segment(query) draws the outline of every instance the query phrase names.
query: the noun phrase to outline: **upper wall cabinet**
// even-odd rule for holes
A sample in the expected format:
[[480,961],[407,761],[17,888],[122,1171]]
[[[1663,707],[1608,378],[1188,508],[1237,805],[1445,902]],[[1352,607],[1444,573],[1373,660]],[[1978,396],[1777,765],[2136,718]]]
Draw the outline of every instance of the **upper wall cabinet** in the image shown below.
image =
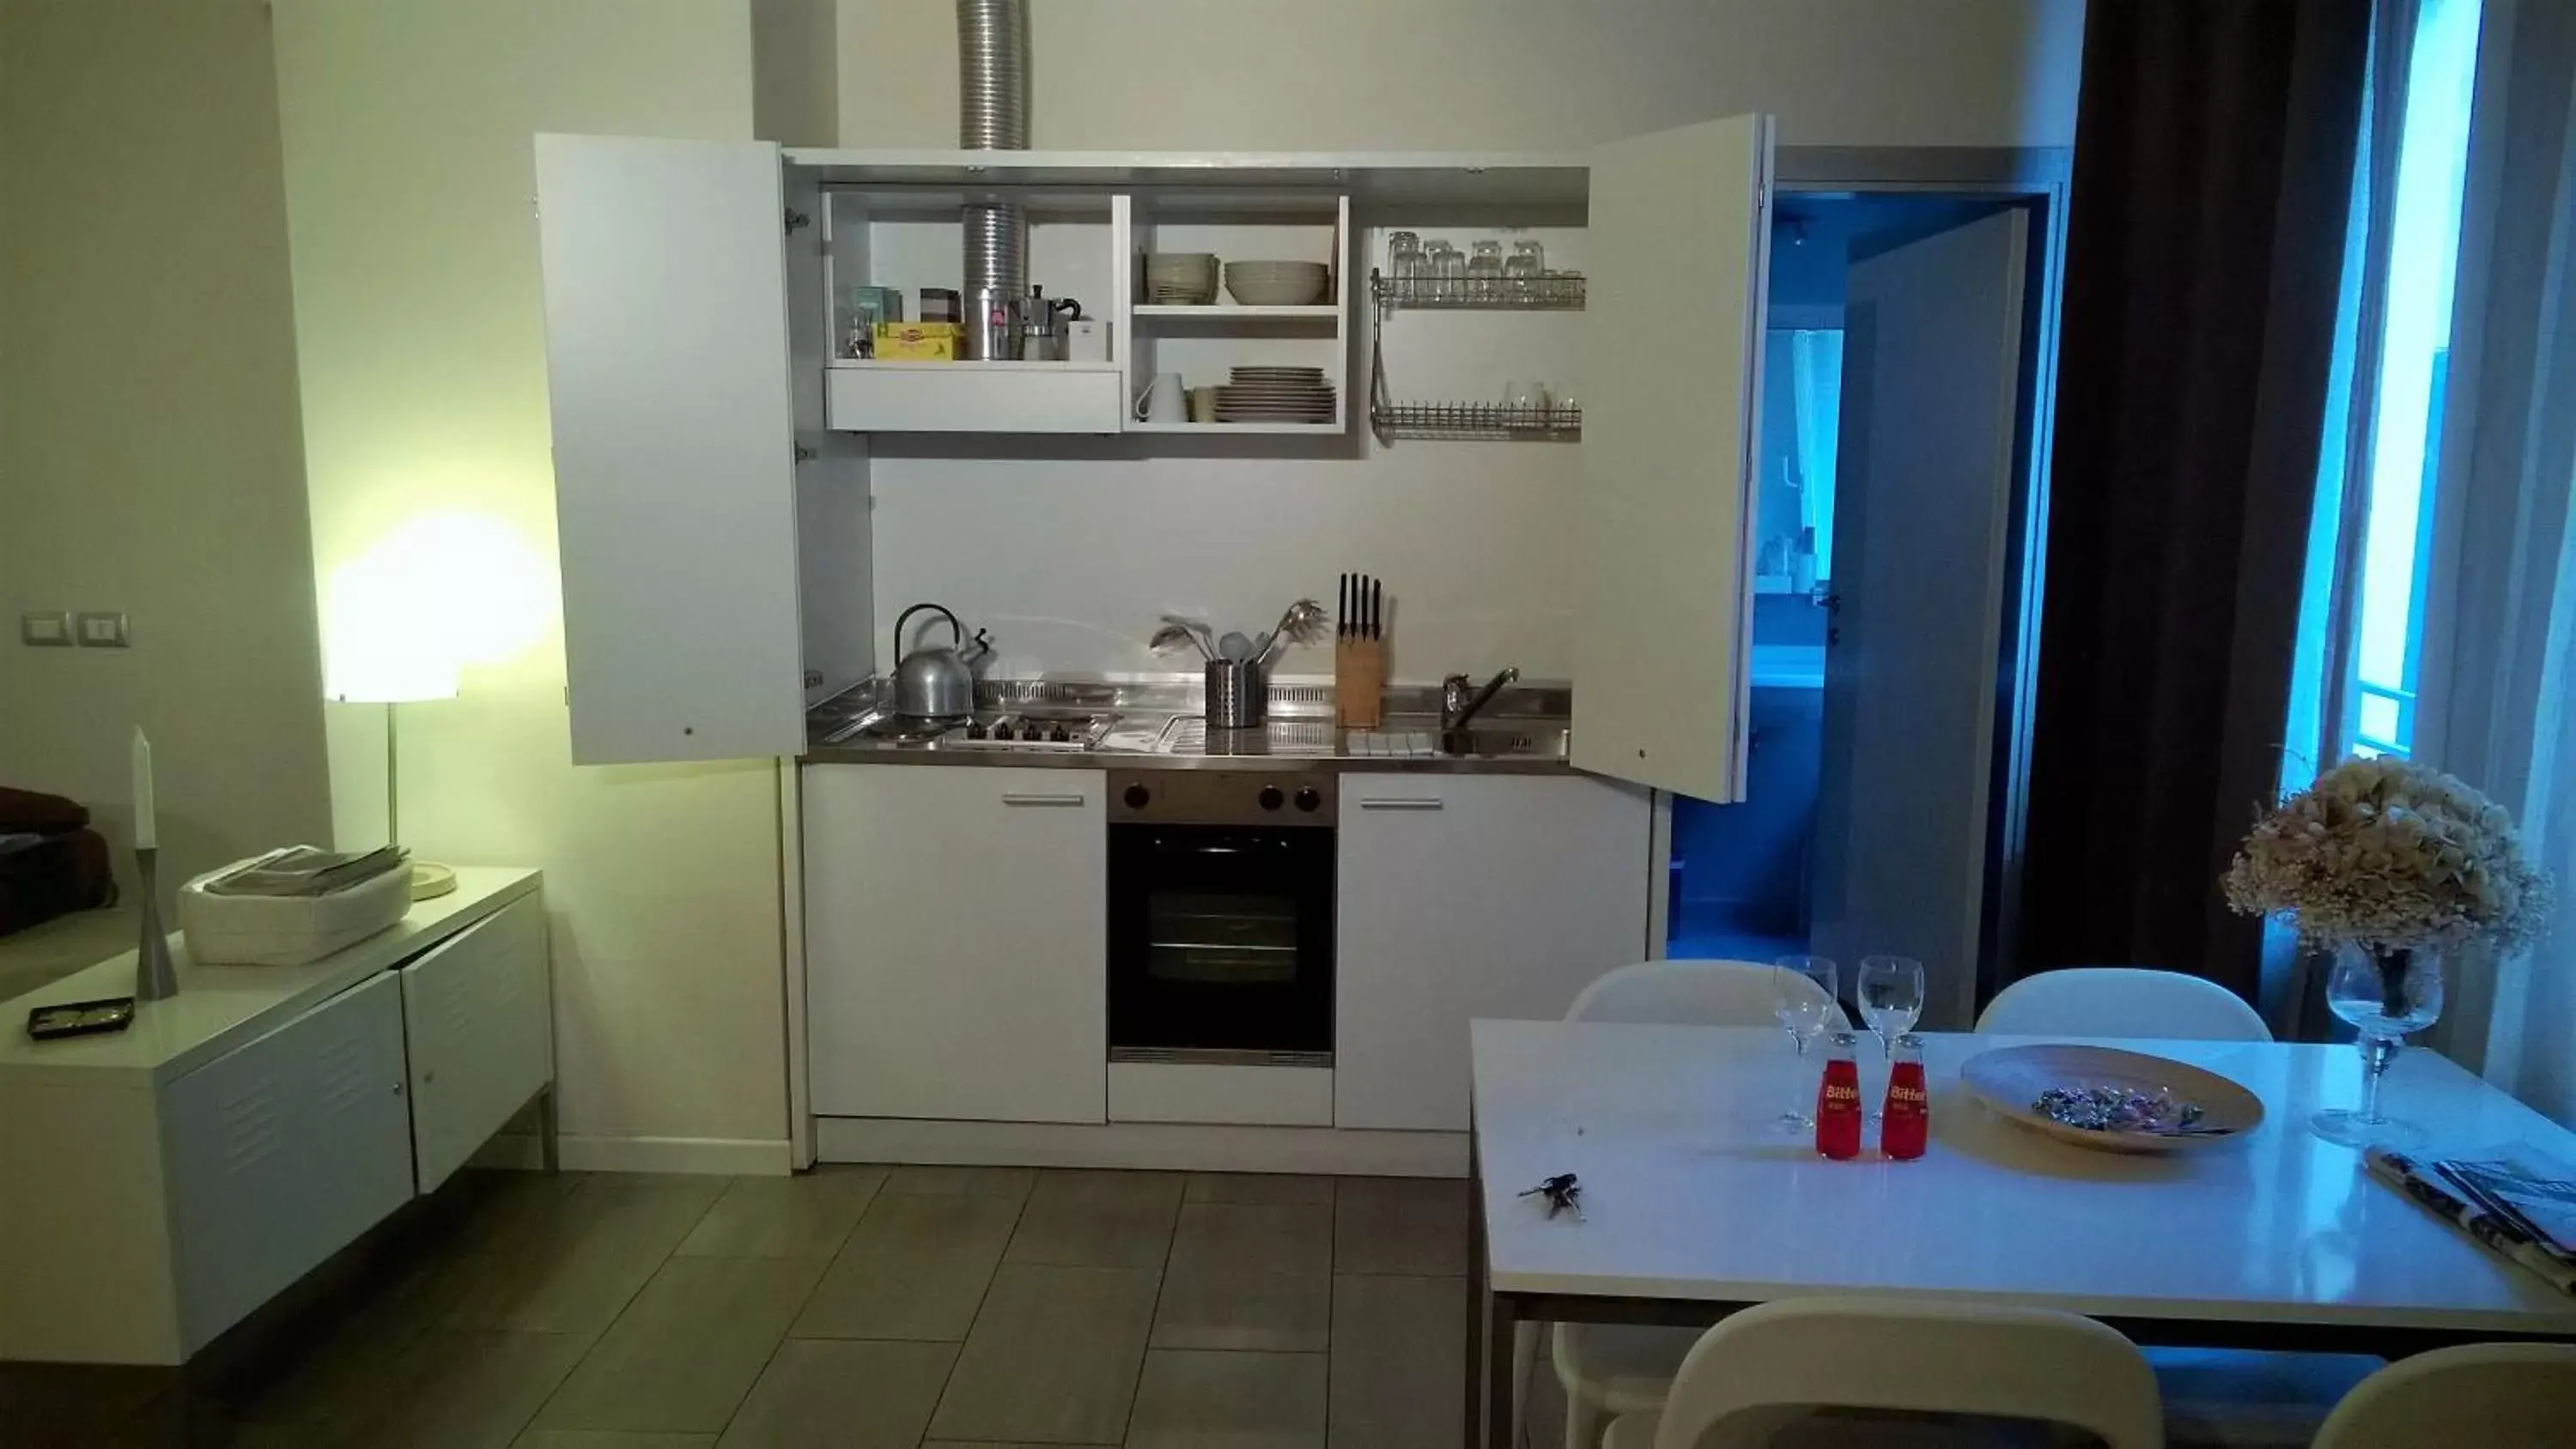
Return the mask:
[[[841,686],[872,670],[865,434],[891,432],[1240,436],[1341,435],[1369,411],[1366,378],[1397,370],[1420,396],[1492,396],[1501,325],[1539,327],[1512,342],[1547,347],[1533,374],[1580,387],[1580,524],[1560,586],[1579,627],[1573,763],[1605,776],[1719,801],[1741,798],[1747,737],[1752,522],[1773,138],[1767,117],[1741,117],[1630,139],[1581,154],[1295,155],[784,151],[762,144],[540,136],[538,162],[575,759],[584,762],[801,754],[806,677]],[[1105,359],[971,363],[844,356],[852,288],[898,289],[916,320],[921,290],[961,282],[963,205],[1000,197],[1027,208],[1030,280],[1107,324]],[[1458,228],[1538,232],[1586,275],[1579,304],[1503,318],[1436,318],[1363,337],[1354,321],[1380,237],[1398,227],[1428,235]],[[1205,294],[1148,261],[1176,253],[1324,267],[1309,293]],[[1256,375],[1236,408],[1202,419],[1153,396],[1160,376],[1212,388],[1244,368],[1313,370],[1330,394],[1283,370]],[[817,565],[799,577],[799,532]]]
[[1753,552],[1773,144],[1768,117],[1733,118],[1613,143],[1592,161],[1587,239],[1590,275],[1584,332],[1583,511],[1574,567],[1577,640],[1571,760],[1580,769],[1717,802],[1742,799],[1748,740]]
[[793,755],[804,748],[794,410],[790,372],[782,178],[776,146],[747,143],[539,135],[536,162],[573,759],[580,764]]

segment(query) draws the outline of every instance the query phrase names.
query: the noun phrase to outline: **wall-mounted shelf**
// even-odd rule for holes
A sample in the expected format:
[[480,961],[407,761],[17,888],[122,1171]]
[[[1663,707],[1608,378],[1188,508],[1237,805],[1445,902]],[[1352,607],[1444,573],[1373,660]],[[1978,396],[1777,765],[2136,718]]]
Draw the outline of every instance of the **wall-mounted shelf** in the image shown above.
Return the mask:
[[1586,297],[1586,277],[1578,272],[1550,271],[1535,277],[1438,278],[1418,275],[1392,278],[1373,268],[1370,279],[1371,298],[1381,310],[1582,310]]
[[1270,435],[1328,437],[1339,436],[1343,430],[1338,422],[1310,423],[1266,422],[1240,423],[1208,422],[1163,423],[1136,421],[1127,424],[1124,431],[1134,433],[1218,436]]
[[1138,320],[1222,325],[1232,322],[1308,322],[1329,325],[1338,323],[1342,309],[1332,304],[1287,306],[1137,304],[1132,310]]
[[1061,374],[1116,374],[1121,369],[1113,362],[1024,361],[1014,360],[914,360],[834,359],[825,365],[835,371],[890,373],[935,373],[957,376],[1011,372],[1027,372]]
[[1579,404],[1534,408],[1491,403],[1418,402],[1374,403],[1370,412],[1372,427],[1383,437],[1408,437],[1432,439],[1513,439],[1572,440],[1580,437],[1582,414]]

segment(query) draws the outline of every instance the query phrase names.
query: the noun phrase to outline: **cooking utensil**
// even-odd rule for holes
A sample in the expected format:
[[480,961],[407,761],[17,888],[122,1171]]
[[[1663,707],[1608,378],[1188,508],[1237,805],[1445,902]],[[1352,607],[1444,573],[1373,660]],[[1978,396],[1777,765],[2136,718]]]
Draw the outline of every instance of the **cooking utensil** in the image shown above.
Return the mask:
[[1177,626],[1188,632],[1192,641],[1207,659],[1214,660],[1220,657],[1215,638],[1211,626],[1204,621],[1166,613],[1161,617],[1163,624]]
[[1271,632],[1264,635],[1257,653],[1257,661],[1266,672],[1290,643],[1313,644],[1324,638],[1327,617],[1321,604],[1312,598],[1301,598],[1290,605]]
[[[1999,1115],[2024,1127],[2086,1148],[2119,1153],[2163,1153],[2207,1149],[2242,1139],[2262,1124],[2265,1109],[2260,1099],[2235,1081],[2190,1064],[2136,1052],[2077,1045],[2036,1045],[1988,1050],[1961,1064],[1960,1081],[1970,1094]],[[2053,1089],[2107,1087],[2154,1097],[2165,1096],[2198,1110],[2186,1121],[2141,1131],[2103,1130],[2068,1125],[2037,1109],[2041,1096]]]
[[1229,631],[1219,640],[1218,653],[1221,659],[1233,662],[1242,662],[1255,658],[1256,648],[1251,639],[1238,631]]
[[915,719],[953,719],[969,716],[973,709],[975,680],[971,664],[991,651],[988,637],[981,629],[970,641],[952,611],[933,602],[921,602],[900,613],[894,631],[900,648],[905,624],[916,612],[933,611],[950,623],[954,645],[940,647],[918,646],[900,659],[894,678],[895,713]]
[[1367,608],[1368,622],[1368,638],[1373,641],[1383,639],[1382,582],[1373,578],[1369,583],[1370,594]]
[[1149,639],[1149,647],[1158,654],[1173,652],[1183,647],[1199,649],[1198,639],[1188,628],[1176,623],[1166,623]]

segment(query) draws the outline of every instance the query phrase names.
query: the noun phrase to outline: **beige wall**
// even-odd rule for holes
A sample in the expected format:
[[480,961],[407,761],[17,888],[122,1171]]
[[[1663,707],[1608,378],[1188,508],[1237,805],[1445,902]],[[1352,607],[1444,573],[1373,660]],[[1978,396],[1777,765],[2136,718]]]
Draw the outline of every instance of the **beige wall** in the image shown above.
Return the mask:
[[[1567,148],[1749,110],[1775,113],[1786,145],[2055,146],[2072,144],[2083,0],[1258,0],[1032,0],[1032,144],[1042,149],[1350,149]],[[841,0],[841,144],[857,147],[953,147],[957,134],[954,6],[946,0]]]
[[[275,99],[267,11],[257,0],[7,0],[0,4],[0,610],[0,784],[59,792],[87,801],[119,851],[130,839],[129,737],[138,723],[155,739],[163,882],[275,844],[325,839],[329,824]],[[18,644],[17,615],[28,609],[125,610],[132,623],[130,650],[32,649]]]
[[[749,138],[753,131],[751,21],[741,0],[278,0],[277,53],[314,535],[328,636],[338,571],[441,518],[446,531],[426,607],[471,626],[488,659],[467,666],[457,699],[405,706],[401,722],[404,835],[426,855],[461,862],[523,863],[543,867],[552,920],[565,1129],[573,1162],[636,1163],[633,1138],[740,1144],[785,1142],[776,765],[766,761],[675,767],[573,768],[568,759],[531,139],[537,130]],[[338,725],[346,771],[363,772],[370,710]]]

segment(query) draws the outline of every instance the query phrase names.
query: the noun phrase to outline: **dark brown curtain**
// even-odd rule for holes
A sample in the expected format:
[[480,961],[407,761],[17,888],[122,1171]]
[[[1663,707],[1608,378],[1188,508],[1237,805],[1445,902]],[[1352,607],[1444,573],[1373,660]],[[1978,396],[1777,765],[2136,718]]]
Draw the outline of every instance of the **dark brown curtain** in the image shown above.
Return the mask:
[[2140,965],[2192,970],[2256,999],[2260,974],[2260,927],[2227,912],[2215,881],[2277,776],[2331,365],[2353,168],[2363,109],[2371,18],[2366,0],[2093,0],[2088,8],[2071,198],[2041,632],[2015,975],[2066,965]]

